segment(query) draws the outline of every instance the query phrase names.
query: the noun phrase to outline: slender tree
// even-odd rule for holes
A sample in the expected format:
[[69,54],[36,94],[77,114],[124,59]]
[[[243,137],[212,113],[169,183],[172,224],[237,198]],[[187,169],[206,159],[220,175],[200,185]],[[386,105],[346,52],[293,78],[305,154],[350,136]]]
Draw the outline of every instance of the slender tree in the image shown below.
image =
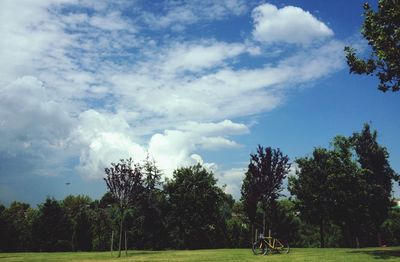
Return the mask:
[[247,172],[242,185],[242,198],[244,203],[245,209],[250,221],[254,223],[258,202],[262,205],[264,220],[266,215],[268,216],[269,228],[273,230],[273,226],[277,208],[277,201],[282,190],[282,184],[288,173],[290,168],[289,160],[288,156],[283,154],[279,149],[273,149],[270,147],[264,148],[259,145],[256,154],[251,154]]
[[143,175],[140,164],[135,164],[131,158],[125,160],[121,159],[119,163],[112,163],[110,167],[105,169],[106,176],[104,179],[111,194],[116,201],[118,206],[120,215],[119,238],[119,247],[118,257],[120,257],[121,253],[123,229],[123,222],[125,214],[126,209],[132,204],[140,198],[144,190],[143,183]]

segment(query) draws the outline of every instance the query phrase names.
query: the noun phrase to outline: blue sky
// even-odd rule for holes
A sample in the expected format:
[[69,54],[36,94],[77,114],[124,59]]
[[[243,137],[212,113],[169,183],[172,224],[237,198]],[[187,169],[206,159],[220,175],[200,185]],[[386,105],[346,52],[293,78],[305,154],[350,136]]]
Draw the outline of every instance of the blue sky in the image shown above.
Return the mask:
[[[17,0],[0,2],[0,201],[7,204],[14,200],[37,204],[50,195],[60,200],[69,194],[87,194],[93,198],[100,198],[105,192],[104,167],[121,158],[132,157],[139,162],[149,153],[156,161],[166,177],[171,177],[175,168],[200,162],[214,171],[221,185],[225,183],[227,192],[239,197],[242,178],[251,152],[255,151],[257,144],[279,148],[293,160],[311,153],[315,146],[327,147],[335,135],[350,135],[368,121],[379,134],[379,141],[389,150],[392,167],[399,173],[400,124],[395,113],[399,111],[399,95],[377,91],[377,80],[373,77],[349,75],[342,48],[347,44],[357,47],[361,53],[369,49],[360,35],[363,1],[258,1],[232,0],[210,1],[161,1]],[[396,186],[395,194],[400,197],[400,190]]]

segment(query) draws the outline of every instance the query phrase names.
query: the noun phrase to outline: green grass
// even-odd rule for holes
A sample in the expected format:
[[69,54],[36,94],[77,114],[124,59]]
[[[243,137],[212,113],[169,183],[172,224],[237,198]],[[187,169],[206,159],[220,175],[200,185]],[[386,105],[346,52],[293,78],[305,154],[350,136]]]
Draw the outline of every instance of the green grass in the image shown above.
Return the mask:
[[[288,254],[273,254],[265,256],[254,256],[249,249],[226,249],[204,250],[182,251],[129,251],[126,257],[124,253],[120,259],[111,256],[110,252],[71,252],[49,253],[0,253],[0,260],[3,261],[95,261],[171,261],[175,262],[192,261],[273,261],[319,261],[356,261],[364,262],[371,261],[400,261],[400,247],[392,247],[388,248],[342,249],[295,248]],[[116,251],[113,256],[117,256]]]

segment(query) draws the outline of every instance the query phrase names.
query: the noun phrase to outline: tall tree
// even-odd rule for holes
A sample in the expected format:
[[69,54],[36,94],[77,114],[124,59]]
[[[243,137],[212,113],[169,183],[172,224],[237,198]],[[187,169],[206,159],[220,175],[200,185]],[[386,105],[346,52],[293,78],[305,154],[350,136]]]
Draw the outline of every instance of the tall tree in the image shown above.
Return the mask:
[[258,203],[261,203],[264,215],[266,215],[269,222],[269,228],[274,231],[273,224],[276,219],[277,201],[282,190],[282,184],[288,173],[290,168],[289,160],[288,156],[283,154],[279,149],[273,149],[270,147],[264,148],[259,145],[256,154],[251,154],[247,172],[243,182],[241,191],[245,209],[250,221],[254,223]]
[[57,200],[51,198],[47,198],[45,202],[39,206],[39,214],[37,218],[33,223],[32,228],[33,232],[33,236],[37,241],[39,246],[38,247],[40,251],[70,251],[72,246],[71,245],[71,240],[72,236],[71,231],[71,225],[69,220],[66,214],[61,206]]
[[14,201],[11,204],[9,208],[5,208],[4,206],[0,205],[0,250],[5,251],[28,251],[31,247],[32,240],[31,231],[31,218],[34,211],[28,204]]
[[62,206],[65,212],[69,218],[72,225],[72,245],[74,251],[89,251],[91,248],[91,230],[89,218],[89,209],[92,202],[89,196],[79,195],[78,196],[68,195],[62,202]]
[[216,180],[213,173],[198,164],[194,166],[181,168],[174,171],[173,178],[167,181],[164,188],[168,201],[168,223],[172,240],[173,247],[178,248],[187,248],[191,249],[200,248],[222,247],[221,240],[226,239],[223,230],[225,227],[221,208],[224,201],[225,194],[216,184]]
[[145,248],[158,249],[165,248],[166,246],[167,233],[165,224],[166,200],[165,194],[161,189],[161,178],[162,172],[158,168],[154,160],[153,161],[148,155],[142,166],[144,175],[144,189],[143,196],[140,200],[137,206],[137,212],[132,212],[136,215],[136,219],[140,221],[141,228],[135,230],[140,232],[140,245],[136,246],[139,248]]
[[119,239],[118,254],[119,258],[121,254],[121,250],[123,227],[123,221],[125,216],[125,212],[130,204],[134,204],[141,196],[144,190],[143,183],[143,176],[142,169],[140,164],[135,164],[131,158],[125,160],[121,159],[119,163],[112,163],[110,167],[105,169],[106,176],[104,179],[111,194],[116,201],[119,209],[120,217]]
[[110,248],[111,241],[110,236],[115,224],[112,219],[112,210],[115,209],[116,203],[112,196],[110,192],[106,192],[103,196],[100,201],[96,200],[93,202],[92,207],[90,214],[91,225],[92,239],[92,250],[104,251]]
[[391,167],[388,159],[389,155],[385,147],[378,144],[377,139],[377,131],[371,131],[369,124],[365,124],[363,130],[359,133],[354,133],[351,139],[357,155],[359,164],[363,170],[363,177],[366,187],[365,201],[367,204],[368,213],[373,223],[374,229],[377,235],[378,243],[381,246],[381,241],[379,229],[382,223],[387,219],[391,205],[391,197],[393,180],[398,180],[398,176]]
[[330,198],[332,202],[330,208],[330,218],[336,225],[340,227],[347,243],[346,245],[360,247],[360,238],[363,233],[363,228],[368,228],[368,220],[365,195],[366,185],[360,168],[354,158],[351,140],[343,136],[336,136],[332,141],[333,148],[331,151],[331,172],[330,177],[331,185],[329,189],[330,193]]
[[89,215],[89,211],[86,209],[82,208],[74,218],[72,239],[73,245],[75,251],[90,251],[92,248],[92,236],[91,225]]
[[329,176],[332,172],[331,158],[331,154],[328,150],[321,148],[315,148],[312,157],[308,157],[300,158],[296,160],[298,167],[297,175],[289,177],[289,190],[292,195],[296,196],[297,205],[300,212],[300,216],[306,221],[319,226],[320,240],[320,247],[325,247],[324,236],[324,228],[330,217],[330,212],[332,201],[330,188],[332,184]]
[[365,60],[357,57],[355,49],[347,46],[345,49],[347,60],[351,73],[360,74],[365,74],[369,75],[374,74],[379,78],[380,82],[378,89],[384,92],[391,90],[394,92],[400,90],[400,0],[378,0],[378,8],[375,12],[368,3],[364,3],[364,15],[365,19],[361,31],[364,37],[372,49],[372,51],[369,58]]

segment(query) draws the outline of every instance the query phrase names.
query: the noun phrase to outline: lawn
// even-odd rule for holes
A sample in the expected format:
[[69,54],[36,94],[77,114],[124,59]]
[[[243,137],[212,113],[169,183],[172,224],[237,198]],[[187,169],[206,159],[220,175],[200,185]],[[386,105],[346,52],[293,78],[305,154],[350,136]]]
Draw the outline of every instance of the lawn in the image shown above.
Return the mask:
[[376,248],[354,249],[328,249],[304,248],[292,249],[289,254],[273,254],[266,256],[254,256],[249,249],[225,249],[205,250],[183,251],[129,251],[127,256],[124,255],[119,259],[111,257],[110,252],[75,252],[53,253],[0,253],[0,260],[3,261],[172,261],[176,262],[187,261],[279,261],[356,261],[364,262],[371,261],[400,261],[400,247],[393,247],[389,248]]

